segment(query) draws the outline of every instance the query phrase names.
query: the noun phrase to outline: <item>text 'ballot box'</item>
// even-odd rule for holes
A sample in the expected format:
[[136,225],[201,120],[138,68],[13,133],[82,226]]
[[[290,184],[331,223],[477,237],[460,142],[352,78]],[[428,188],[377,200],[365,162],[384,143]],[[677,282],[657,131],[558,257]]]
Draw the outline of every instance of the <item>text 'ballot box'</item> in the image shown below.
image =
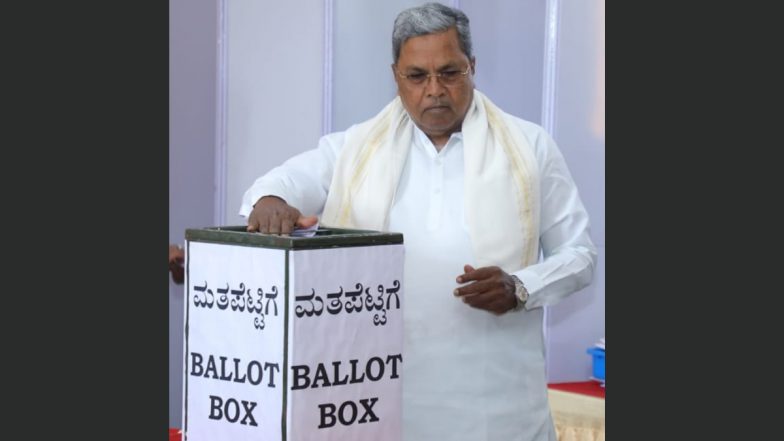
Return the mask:
[[368,440],[399,441],[402,437],[401,407],[403,348],[403,238],[401,234],[339,229],[318,229],[313,237],[279,236],[245,232],[245,226],[186,230],[186,266],[183,413],[184,440],[244,440],[307,441],[330,440],[361,441]]

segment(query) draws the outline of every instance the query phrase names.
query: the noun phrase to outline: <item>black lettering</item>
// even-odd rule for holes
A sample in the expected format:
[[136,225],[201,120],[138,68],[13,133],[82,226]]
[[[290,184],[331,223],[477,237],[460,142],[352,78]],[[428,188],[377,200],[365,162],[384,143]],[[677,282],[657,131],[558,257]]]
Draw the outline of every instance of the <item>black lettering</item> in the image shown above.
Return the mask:
[[[260,362],[254,360],[248,364],[247,373],[248,382],[253,385],[257,385],[261,383],[263,376],[262,367]],[[253,375],[253,366],[257,366],[257,378],[254,382]]]
[[210,413],[209,418],[211,419],[218,420],[222,419],[223,414],[222,411],[222,399],[219,397],[210,395],[211,405]]
[[235,358],[233,359],[234,363],[234,369],[235,377],[234,382],[241,383],[245,383],[245,381],[246,377],[244,372],[242,377],[240,377],[240,371],[239,364],[241,360],[239,358]]
[[[257,402],[249,402],[242,399],[243,408],[244,406],[245,415],[240,423],[247,426],[246,420],[250,418],[250,426],[258,426],[254,417],[253,418],[252,410],[257,406]],[[251,405],[253,406],[248,406]]]
[[220,356],[221,364],[221,374],[220,379],[224,381],[231,381],[234,375],[230,373],[229,376],[225,376],[226,370],[225,363],[228,357]]
[[268,382],[268,387],[274,388],[275,387],[274,380],[274,373],[273,368],[279,372],[280,370],[278,363],[273,363],[265,362],[264,367],[265,369],[269,368],[269,372],[268,372],[270,379],[269,384]]
[[[372,408],[377,401],[379,401],[377,397],[369,399],[360,399],[360,403],[363,407],[365,412],[363,416],[358,422],[359,423],[372,422],[376,422],[380,420],[372,410]],[[370,420],[366,419],[370,416]]]
[[[310,385],[309,372],[309,367],[306,365],[298,365],[296,366],[292,366],[293,381],[292,385],[291,390],[297,390],[306,388]],[[300,379],[304,379],[304,383],[300,385]]]
[[316,373],[312,382],[312,388],[320,387],[316,384],[320,379],[323,383],[323,387],[328,387],[332,384],[329,382],[328,375],[324,366],[322,363],[319,363],[317,368]]
[[[239,419],[240,413],[240,408],[239,403],[235,398],[230,398],[225,401],[219,396],[210,395],[210,411],[209,418],[215,420],[220,420],[224,419],[232,423],[236,423]],[[255,402],[241,400],[244,412],[244,415],[240,424],[254,426],[258,426],[253,414],[253,411],[258,404]]]
[[390,377],[391,379],[395,379],[399,377],[398,373],[397,372],[397,363],[398,361],[402,362],[402,354],[398,354],[394,355],[388,355],[387,358],[387,365],[390,361],[394,362],[392,364],[392,374]]
[[[361,383],[365,381],[379,381],[384,378],[385,374],[391,370],[389,378],[394,379],[400,378],[399,363],[402,363],[402,354],[393,354],[389,355],[372,357],[362,364],[359,359],[348,360],[350,367],[350,372],[346,372],[343,367],[344,361],[332,361],[332,368],[331,373],[323,362],[315,365],[312,378],[310,375],[311,371],[311,365],[297,365],[290,367],[293,380],[291,390],[297,390],[309,388],[327,387]],[[266,363],[265,368],[270,368],[270,387],[274,387],[274,381],[272,377],[273,367],[279,371],[278,364]],[[248,375],[253,375],[250,369]],[[252,384],[258,384],[255,379]]]
[[349,360],[351,364],[351,379],[350,383],[354,384],[355,383],[359,383],[363,381],[365,376],[363,372],[362,377],[358,378],[357,379],[356,373],[357,375],[357,364],[359,360],[357,359],[353,359],[355,360]]
[[[326,404],[320,404],[318,405],[320,412],[320,423],[318,427],[319,429],[332,427],[335,425],[336,421],[334,414],[336,407],[334,404],[328,403]],[[329,418],[330,422],[326,423],[327,418]]]
[[333,386],[338,385],[344,385],[348,383],[348,377],[347,373],[342,380],[338,380],[338,379],[340,375],[340,368],[341,362],[339,361],[334,361],[336,362],[332,362],[333,366],[334,375],[333,380]]
[[207,368],[206,369],[204,375],[205,379],[209,374],[211,370],[212,372],[212,378],[214,379],[218,379],[217,369],[215,363],[214,359],[212,355],[211,354],[208,358]]
[[[351,425],[356,420],[357,414],[357,408],[353,401],[346,401],[341,405],[338,413],[338,417],[340,421],[343,425]],[[351,418],[349,419],[344,417],[344,410],[349,407],[351,411]]]
[[[381,358],[377,357],[372,357],[368,362],[366,366],[366,374],[368,378],[372,381],[377,381],[383,376],[384,368],[384,362]],[[378,374],[375,376],[372,375],[372,369],[371,369],[373,361],[376,361],[379,367],[378,370]]]
[[[239,418],[239,403],[234,398],[229,398],[226,402],[224,408],[224,414],[226,419],[230,422],[235,423]],[[234,415],[232,418],[230,415],[230,406],[232,403],[234,406]]]
[[191,374],[193,376],[202,376],[203,368],[202,364],[203,358],[201,354],[193,352],[191,352],[191,367],[192,365]]

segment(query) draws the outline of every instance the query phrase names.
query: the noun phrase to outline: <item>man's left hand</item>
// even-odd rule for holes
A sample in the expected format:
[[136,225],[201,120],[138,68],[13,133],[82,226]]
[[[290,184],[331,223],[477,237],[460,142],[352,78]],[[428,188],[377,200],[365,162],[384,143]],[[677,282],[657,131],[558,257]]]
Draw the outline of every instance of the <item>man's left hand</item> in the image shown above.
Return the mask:
[[182,284],[184,280],[184,250],[175,244],[169,244],[169,270],[175,283]]
[[464,265],[464,273],[456,278],[457,282],[470,284],[455,289],[454,296],[462,298],[463,302],[473,307],[491,312],[497,315],[502,314],[515,308],[518,301],[515,295],[515,286],[514,279],[507,273],[497,266],[485,267],[475,269],[469,265]]

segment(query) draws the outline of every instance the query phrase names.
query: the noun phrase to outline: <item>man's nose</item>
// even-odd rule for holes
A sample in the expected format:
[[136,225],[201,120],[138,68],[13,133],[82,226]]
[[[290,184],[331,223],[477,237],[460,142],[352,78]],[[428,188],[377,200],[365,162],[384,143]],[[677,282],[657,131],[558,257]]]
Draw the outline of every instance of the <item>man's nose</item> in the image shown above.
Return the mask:
[[439,79],[436,75],[430,75],[426,81],[426,92],[427,96],[442,96],[445,92],[445,88]]

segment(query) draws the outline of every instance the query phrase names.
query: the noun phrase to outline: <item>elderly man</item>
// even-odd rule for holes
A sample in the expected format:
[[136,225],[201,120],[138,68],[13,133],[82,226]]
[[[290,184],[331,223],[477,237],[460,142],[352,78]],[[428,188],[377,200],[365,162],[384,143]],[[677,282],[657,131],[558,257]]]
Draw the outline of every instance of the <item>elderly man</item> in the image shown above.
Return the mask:
[[401,12],[394,23],[392,72],[399,94],[377,116],[341,132],[324,136],[316,149],[300,154],[257,180],[245,194],[240,214],[248,217],[248,231],[285,234],[298,227],[313,226],[319,214],[323,225],[403,232],[405,239],[404,306],[403,417],[406,441],[451,440],[556,440],[547,400],[542,322],[544,305],[551,305],[590,283],[597,253],[589,237],[589,220],[564,160],[552,138],[538,126],[505,113],[474,87],[475,59],[472,52],[468,17],[460,11],[434,2]]

